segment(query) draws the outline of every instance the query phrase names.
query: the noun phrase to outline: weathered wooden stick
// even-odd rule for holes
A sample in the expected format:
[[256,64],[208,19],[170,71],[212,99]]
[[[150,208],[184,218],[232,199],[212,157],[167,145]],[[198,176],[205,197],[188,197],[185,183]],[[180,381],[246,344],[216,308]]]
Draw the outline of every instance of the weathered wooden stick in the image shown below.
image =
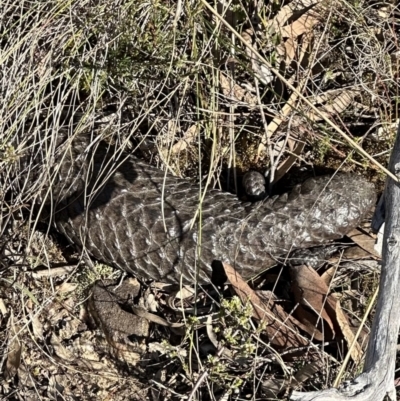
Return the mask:
[[[400,184],[395,182],[392,178],[387,177],[385,192],[385,225],[382,256],[382,267],[377,307],[368,345],[363,373],[352,381],[345,383],[339,387],[315,392],[294,392],[290,399],[294,401],[346,401],[381,401],[387,395],[392,401],[396,400],[394,381],[394,375],[397,341],[400,322]],[[396,139],[388,169],[400,179],[400,123],[399,123]]]

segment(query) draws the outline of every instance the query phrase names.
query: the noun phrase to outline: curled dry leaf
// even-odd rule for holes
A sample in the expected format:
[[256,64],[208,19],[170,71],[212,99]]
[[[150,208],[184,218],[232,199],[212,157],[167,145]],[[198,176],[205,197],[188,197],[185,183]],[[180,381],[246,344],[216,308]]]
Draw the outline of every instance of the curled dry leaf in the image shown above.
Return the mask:
[[[306,306],[315,312],[313,313],[308,312],[300,307],[300,312],[297,316],[300,321],[309,320],[314,320],[316,326],[318,318],[322,318],[327,324],[332,332],[332,337],[339,335],[344,337],[348,345],[352,359],[356,362],[360,361],[363,354],[360,346],[356,341],[348,319],[346,315],[342,309],[338,300],[333,294],[327,295],[329,291],[328,283],[335,271],[332,271],[324,277],[320,276],[314,269],[305,265],[300,266],[291,267],[290,271],[293,281],[293,291],[297,302],[301,305]],[[314,337],[320,340],[327,340],[328,332],[325,326],[323,338],[319,338],[322,333],[318,330]]]
[[194,142],[198,136],[198,128],[196,124],[192,125],[192,127],[191,125],[183,135],[184,136],[173,145],[171,150],[172,154],[175,154],[179,153],[187,148],[189,144]]
[[252,106],[257,105],[257,97],[251,94],[245,89],[236,83],[235,83],[233,79],[228,78],[226,75],[221,72],[220,75],[220,84],[222,92],[226,97],[230,99],[238,102],[242,102]]
[[[183,286],[178,290],[172,292],[172,294],[167,297],[166,302],[169,308],[173,311],[179,313],[177,314],[193,313],[195,312],[194,305],[204,299],[205,294],[201,291],[196,291],[192,288],[188,286]],[[204,307],[200,307],[201,310]],[[199,311],[198,307],[196,311]]]
[[359,363],[363,356],[363,352],[360,345],[359,345],[351,328],[347,317],[342,309],[339,300],[336,303],[336,317],[344,337],[348,345],[349,349],[350,355],[355,363]]
[[[150,322],[154,322],[155,323],[163,326],[177,329],[182,328],[186,325],[183,323],[172,323],[165,319],[155,314],[149,312],[139,307],[132,306],[131,308],[134,314],[139,317],[143,318]],[[147,337],[147,335],[149,334],[145,333]],[[147,326],[146,324],[146,328],[147,330]]]
[[285,41],[284,41],[278,45],[276,50],[277,52],[285,62],[287,66],[291,63],[295,56],[298,44],[297,41],[292,39],[293,38],[289,38]]
[[207,318],[206,327],[207,334],[209,339],[216,349],[218,349],[218,345],[219,345],[217,337],[213,328],[211,315],[210,314]]
[[78,284],[76,283],[63,282],[61,285],[57,286],[57,289],[60,294],[70,293],[76,290],[78,286]]
[[179,290],[174,293],[176,294],[171,294],[176,298],[182,300],[190,298],[194,296],[196,292],[195,292],[194,288],[193,288],[189,286],[182,286]]
[[220,355],[231,360],[234,358],[233,354],[231,350],[225,347],[221,347],[221,344],[220,344],[216,335],[215,332],[213,325],[213,320],[211,315],[210,314],[207,318],[206,323],[206,329],[208,337],[210,341],[213,345]]
[[60,340],[57,335],[53,333],[51,336],[50,340],[50,344],[52,345],[55,355],[56,355],[63,360],[70,362],[74,361],[75,357],[73,353],[65,347],[62,344]]
[[[322,325],[324,339],[333,338],[341,331],[336,320],[336,299],[328,295],[329,289],[324,281],[314,269],[306,265],[301,266],[291,267],[290,272],[292,279],[292,288],[294,296],[300,307],[296,309],[296,316],[301,321],[314,322],[314,327],[318,327]],[[312,312],[308,312],[303,307],[307,307]]]
[[237,295],[239,296],[243,303],[250,302],[253,307],[253,317],[258,320],[262,321],[266,323],[266,332],[271,343],[275,346],[280,348],[297,347],[307,345],[307,340],[299,335],[296,331],[296,322],[294,318],[286,313],[281,306],[274,303],[272,299],[268,302],[264,302],[250,287],[234,269],[228,263],[223,263],[224,270],[228,279]]

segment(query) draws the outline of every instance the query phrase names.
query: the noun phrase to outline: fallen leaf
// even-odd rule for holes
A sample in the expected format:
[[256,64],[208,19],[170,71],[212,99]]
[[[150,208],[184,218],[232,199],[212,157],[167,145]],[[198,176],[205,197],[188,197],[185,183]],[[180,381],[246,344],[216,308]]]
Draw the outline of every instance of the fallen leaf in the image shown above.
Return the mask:
[[328,296],[329,288],[318,273],[312,268],[306,265],[301,266],[291,267],[290,272],[292,279],[292,288],[295,299],[301,306],[308,308],[312,312],[308,312],[304,309],[300,307],[298,312],[302,311],[305,316],[300,316],[296,315],[301,322],[304,317],[309,322],[312,316],[314,315],[315,326],[325,323],[320,330],[325,334],[325,340],[328,338],[334,338],[337,333],[338,324],[335,320],[336,300],[333,296]]
[[339,300],[336,303],[336,317],[344,337],[346,341],[349,348],[350,354],[354,362],[357,364],[360,362],[363,356],[363,352],[360,345],[355,340],[355,336],[351,328],[348,320],[345,314],[342,309]]
[[65,282],[63,283],[57,287],[57,290],[62,294],[69,293],[75,291],[78,286],[79,285],[75,283],[71,283]]
[[75,358],[74,354],[65,347],[62,344],[58,337],[58,336],[53,333],[51,336],[50,340],[50,344],[52,345],[54,352],[58,357],[66,361],[70,362],[75,360]]
[[365,250],[357,246],[353,246],[346,248],[341,255],[332,257],[330,260],[330,263],[335,264],[339,263],[343,261],[349,261],[364,259],[370,259],[371,261],[371,254]]
[[40,314],[38,313],[32,314],[34,313],[29,312],[30,320],[30,321],[32,325],[32,330],[33,334],[36,339],[43,340],[43,334],[44,328],[43,330],[43,325],[40,320]]
[[375,250],[375,238],[372,237],[360,230],[356,228],[351,231],[351,232],[346,235],[361,248],[368,252],[371,255],[375,257],[380,258],[380,257],[379,253]]
[[220,84],[222,92],[225,96],[232,100],[239,102],[243,102],[250,105],[257,105],[257,97],[250,94],[247,90],[243,88],[239,85],[235,83],[233,79],[228,78],[226,75],[221,72],[220,75]]
[[283,27],[280,30],[282,37],[286,38],[286,37],[290,38],[294,40],[297,37],[303,34],[303,33],[311,31],[314,26],[319,22],[319,19],[315,16],[315,12],[313,10],[311,15],[311,13],[302,14],[302,16],[291,24]]
[[292,2],[280,8],[279,12],[276,15],[272,20],[268,21],[268,25],[272,28],[271,31],[274,32],[280,32],[281,27],[283,27],[286,22],[293,16],[295,11],[300,11],[306,9],[310,9],[317,5],[321,1],[307,0],[299,0],[301,1]]
[[183,135],[183,137],[175,143],[172,147],[171,152],[174,154],[178,153],[186,149],[189,144],[195,141],[198,135],[198,128],[196,124],[195,124],[188,128],[188,129]]
[[270,302],[264,302],[250,287],[241,277],[239,273],[228,264],[222,263],[228,279],[236,293],[244,303],[250,302],[253,307],[253,317],[258,320],[265,322],[267,324],[266,331],[269,339],[274,346],[287,348],[303,346],[308,343],[306,339],[302,338],[295,330],[296,325],[293,322],[293,317],[287,314],[280,305],[275,304],[272,299]]
[[321,276],[322,281],[327,285],[325,286],[329,286],[337,270],[337,268],[336,266],[332,266],[324,272]]

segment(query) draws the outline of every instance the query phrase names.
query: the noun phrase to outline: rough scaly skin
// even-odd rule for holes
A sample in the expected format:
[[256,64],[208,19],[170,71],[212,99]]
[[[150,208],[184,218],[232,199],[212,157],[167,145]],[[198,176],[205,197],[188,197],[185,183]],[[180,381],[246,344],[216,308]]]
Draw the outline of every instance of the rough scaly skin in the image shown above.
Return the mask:
[[[69,143],[67,152],[60,150],[55,154],[63,155],[62,161],[58,160],[61,156],[55,157],[54,167],[48,174],[52,181],[52,197],[44,197],[49,185],[42,185],[40,200],[47,205],[52,204],[51,208],[56,226],[70,241],[97,259],[141,277],[176,283],[193,283],[196,278],[202,283],[209,281],[212,260],[219,260],[231,263],[243,276],[248,277],[274,264],[274,257],[284,256],[293,249],[310,247],[323,244],[341,237],[358,225],[375,203],[374,186],[359,176],[339,174],[333,177],[326,176],[308,180],[301,186],[296,187],[288,194],[252,204],[243,204],[234,195],[214,190],[208,191],[201,205],[201,213],[192,221],[199,208],[199,187],[185,180],[168,175],[130,155],[125,154],[104,143],[89,147],[88,137],[80,137]],[[199,216],[201,216],[201,232],[199,228]]]

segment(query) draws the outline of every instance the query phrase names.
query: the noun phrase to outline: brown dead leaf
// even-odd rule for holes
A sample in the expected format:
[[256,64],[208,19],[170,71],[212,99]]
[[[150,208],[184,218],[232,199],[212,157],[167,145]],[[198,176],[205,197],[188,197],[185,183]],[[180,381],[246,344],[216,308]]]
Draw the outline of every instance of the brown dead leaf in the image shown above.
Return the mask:
[[172,146],[171,152],[174,154],[178,153],[186,149],[189,144],[195,141],[198,135],[198,128],[196,124],[195,124],[188,128],[188,129],[183,135],[183,137],[176,143]]
[[78,286],[79,285],[75,283],[71,283],[65,282],[58,286],[57,285],[57,289],[61,294],[70,293],[74,291],[75,291]]
[[344,337],[348,345],[350,354],[354,362],[359,363],[363,356],[363,352],[360,345],[355,340],[355,336],[350,326],[349,321],[342,309],[339,300],[336,303],[336,317]]
[[301,1],[292,2],[280,8],[279,12],[277,14],[273,19],[268,22],[268,24],[271,28],[271,32],[279,32],[284,25],[294,14],[294,12],[309,8],[313,8],[321,1],[307,0],[299,0]]
[[43,334],[44,330],[42,322],[40,320],[40,314],[38,313],[32,314],[34,313],[30,312],[29,311],[30,321],[32,325],[32,330],[33,334],[36,339],[43,340]]
[[311,12],[304,14],[298,19],[289,25],[285,26],[280,29],[280,32],[283,38],[289,38],[289,37],[293,39],[307,32],[311,31],[314,26],[320,21],[315,15],[315,11],[313,10]]
[[302,324],[305,328],[304,331],[309,334],[312,339],[318,341],[322,341],[326,340],[326,334],[317,327],[318,323],[318,319],[314,313],[310,312],[300,305],[297,305],[295,312],[296,317]]
[[[283,38],[282,42],[276,47],[276,51],[279,56],[279,62],[285,62],[286,66],[289,66],[295,58],[299,66],[304,59],[304,56],[310,51],[309,47],[313,37],[312,26],[308,29],[304,29],[302,33],[302,38],[297,38],[300,31],[299,27],[305,22],[300,19],[291,24],[280,29]],[[309,64],[307,63],[302,66],[305,67]],[[311,21],[306,21],[306,25]],[[292,82],[294,75],[290,79]],[[289,31],[290,35],[288,36]]]
[[50,338],[50,344],[52,345],[55,355],[56,355],[63,360],[68,361],[70,362],[75,360],[75,358],[74,354],[63,345],[58,337],[58,336],[53,333]]
[[332,257],[330,260],[330,263],[335,264],[339,263],[344,260],[351,261],[363,259],[367,259],[371,260],[371,254],[365,250],[358,246],[352,246],[350,247],[345,249],[341,255]]
[[289,37],[284,43],[285,51],[285,59],[286,65],[289,65],[291,63],[295,56],[297,47],[297,40],[296,42],[293,38]]
[[281,27],[285,24],[288,19],[292,17],[293,13],[293,9],[292,4],[288,4],[288,5],[281,7],[280,11],[277,14],[273,19],[269,21],[269,25],[270,25],[272,29],[271,31],[274,32],[279,32]]
[[[336,321],[336,299],[331,296],[327,296],[329,289],[318,273],[312,268],[306,265],[300,265],[302,266],[290,267],[290,273],[293,281],[292,286],[293,293],[297,302],[302,306],[306,307],[313,312],[308,312],[302,308],[298,308],[297,313],[297,318],[301,321],[305,320],[310,321],[315,320],[315,327],[317,327],[318,322],[321,323],[321,317],[325,324],[324,326],[325,340],[328,338],[334,338],[337,333],[339,327]],[[298,315],[303,312],[302,316]],[[314,318],[311,317],[315,314]]]
[[253,307],[253,318],[267,323],[266,330],[268,337],[272,344],[278,347],[297,347],[306,345],[307,341],[298,334],[295,329],[294,319],[284,311],[280,305],[275,304],[272,300],[269,302],[263,302],[262,300],[241,277],[239,273],[228,264],[223,263],[224,270],[228,279],[237,295],[239,296],[243,303],[250,302]]
[[250,105],[257,105],[257,97],[250,94],[247,90],[243,88],[239,85],[235,83],[233,79],[228,78],[226,75],[221,72],[220,75],[220,84],[222,92],[225,96],[233,100],[244,102]]
[[[341,307],[337,296],[334,294],[327,296],[329,288],[327,284],[335,273],[336,267],[331,268],[329,272],[324,277],[319,275],[315,270],[307,266],[299,266],[301,267],[291,268],[290,272],[294,281],[293,291],[297,301],[302,305],[307,305],[316,312],[313,317],[311,312],[303,310],[304,316],[297,316],[300,321],[308,320],[317,322],[317,316],[320,315],[329,326],[333,335],[341,333],[345,339],[348,345],[352,359],[357,363],[361,360],[363,353],[361,347],[356,341],[349,320]],[[316,337],[318,340],[319,332],[318,331]],[[327,337],[325,329],[325,339]]]
[[325,286],[329,286],[336,272],[337,268],[336,266],[332,266],[324,272],[321,276],[322,281],[327,285]]
[[374,257],[380,258],[380,256],[376,251],[374,247],[375,245],[375,238],[374,238],[360,230],[356,228],[351,231],[351,232],[346,235],[361,248],[366,251],[371,255]]

